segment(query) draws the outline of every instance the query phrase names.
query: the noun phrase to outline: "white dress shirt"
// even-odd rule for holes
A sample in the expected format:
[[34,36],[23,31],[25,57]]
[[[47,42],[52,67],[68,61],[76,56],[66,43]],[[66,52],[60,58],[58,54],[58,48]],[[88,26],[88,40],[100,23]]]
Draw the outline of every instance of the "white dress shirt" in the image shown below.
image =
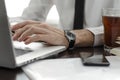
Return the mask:
[[[51,7],[55,4],[60,18],[59,23],[60,21],[59,26],[61,26],[62,29],[67,30],[72,30],[73,28],[74,18],[75,4],[75,0],[31,0],[31,3],[30,1],[29,5],[24,11],[22,15],[23,20],[24,19],[28,19],[26,20],[30,19],[34,20],[45,21],[48,13]],[[103,32],[102,17],[102,8],[110,8],[114,7],[114,3],[118,3],[114,1],[118,1],[116,0],[86,0],[85,5],[84,24],[84,28],[88,29],[89,30],[95,35],[94,40],[94,46],[96,46],[101,45],[103,40],[102,41],[103,37],[101,36],[103,36]],[[118,2],[120,2],[119,0]]]

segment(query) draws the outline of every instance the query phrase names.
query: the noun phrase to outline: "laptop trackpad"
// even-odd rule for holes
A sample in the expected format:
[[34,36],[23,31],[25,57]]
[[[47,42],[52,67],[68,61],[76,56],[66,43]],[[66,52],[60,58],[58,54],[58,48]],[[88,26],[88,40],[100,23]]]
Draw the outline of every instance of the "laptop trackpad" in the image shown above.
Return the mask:
[[15,56],[17,56],[17,57],[21,55],[23,55],[27,53],[32,52],[32,50],[29,50],[25,49],[27,50],[15,48]]
[[43,44],[39,42],[34,42],[27,45],[23,43],[25,42],[23,42],[13,41],[13,44],[14,48],[19,49],[25,50],[29,50],[33,51],[38,49],[39,48],[43,46]]
[[46,46],[44,45],[43,44],[39,42],[38,44],[38,42],[34,42],[30,44],[26,45],[25,43],[24,45],[24,42],[13,41],[13,45],[15,49],[15,53],[17,53],[14,55],[18,56],[31,52],[32,52],[39,49],[41,47]]

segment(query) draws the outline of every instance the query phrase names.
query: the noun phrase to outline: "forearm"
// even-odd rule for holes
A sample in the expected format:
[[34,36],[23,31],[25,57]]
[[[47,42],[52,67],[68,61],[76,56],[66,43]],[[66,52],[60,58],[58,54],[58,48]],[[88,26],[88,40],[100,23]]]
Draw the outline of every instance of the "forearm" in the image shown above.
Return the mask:
[[78,47],[86,47],[93,46],[94,42],[94,36],[90,31],[86,29],[81,29],[83,30],[74,30],[73,32],[75,33],[76,37],[75,46]]

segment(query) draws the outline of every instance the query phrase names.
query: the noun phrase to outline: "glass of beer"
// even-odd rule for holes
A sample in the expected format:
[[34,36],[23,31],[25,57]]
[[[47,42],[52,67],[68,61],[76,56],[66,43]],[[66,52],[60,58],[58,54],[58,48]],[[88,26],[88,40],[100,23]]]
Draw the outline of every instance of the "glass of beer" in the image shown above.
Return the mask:
[[114,8],[104,8],[102,12],[102,19],[104,27],[104,47],[105,51],[111,52],[109,51],[113,48],[115,48],[120,47],[120,9],[116,8],[118,9]]

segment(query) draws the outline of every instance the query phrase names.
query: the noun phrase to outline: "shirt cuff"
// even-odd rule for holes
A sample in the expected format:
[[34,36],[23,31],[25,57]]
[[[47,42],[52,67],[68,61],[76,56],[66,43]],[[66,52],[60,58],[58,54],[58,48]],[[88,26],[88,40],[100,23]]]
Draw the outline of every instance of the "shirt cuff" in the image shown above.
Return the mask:
[[99,26],[99,27],[85,28],[87,29],[93,33],[94,35],[94,45],[92,46],[98,46],[103,45],[103,38],[104,40],[103,35],[104,31],[103,26]]

